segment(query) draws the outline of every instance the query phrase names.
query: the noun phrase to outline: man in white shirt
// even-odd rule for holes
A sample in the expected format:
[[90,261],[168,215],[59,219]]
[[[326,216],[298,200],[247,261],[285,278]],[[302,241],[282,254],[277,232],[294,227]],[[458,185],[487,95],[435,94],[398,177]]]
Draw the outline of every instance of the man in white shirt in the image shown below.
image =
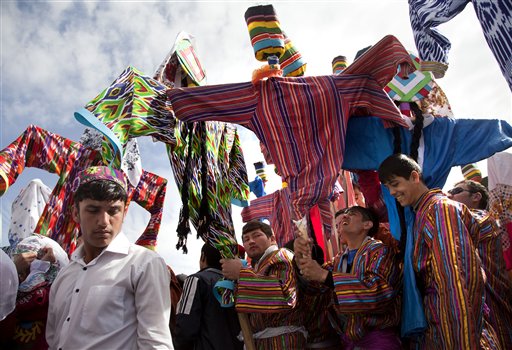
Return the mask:
[[83,243],[72,255],[70,264],[59,273],[51,288],[46,336],[50,349],[173,349],[169,325],[171,303],[169,287],[170,279],[164,260],[154,252],[142,247],[131,244],[121,230],[126,211],[127,192],[126,179],[122,171],[102,166],[89,168],[83,171],[76,182],[75,203],[73,214],[74,218],[80,225],[81,235]]

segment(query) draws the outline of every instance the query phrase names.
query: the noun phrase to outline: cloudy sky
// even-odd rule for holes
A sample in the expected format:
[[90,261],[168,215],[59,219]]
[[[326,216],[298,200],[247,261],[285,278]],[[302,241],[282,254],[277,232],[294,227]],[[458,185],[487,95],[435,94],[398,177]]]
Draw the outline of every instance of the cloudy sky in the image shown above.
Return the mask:
[[[105,88],[130,64],[151,76],[171,48],[178,33],[183,30],[195,36],[197,50],[210,84],[249,81],[254,68],[261,66],[254,58],[243,14],[249,6],[266,3],[246,1],[175,1],[117,1],[113,2],[29,1],[5,1],[1,2],[0,93],[0,148],[5,147],[32,124],[77,141],[85,128],[73,119],[73,112],[83,106]],[[299,50],[308,64],[306,75],[330,75],[332,58],[343,53],[351,61],[359,49],[375,43],[386,34],[393,34],[410,50],[415,50],[406,0],[352,0],[348,1],[272,1],[283,28]],[[451,41],[450,66],[446,76],[438,82],[449,98],[456,118],[501,118],[512,122],[512,103],[510,91],[484,38],[471,3],[460,16],[439,28]],[[198,253],[201,243],[192,238],[189,242],[190,253],[186,256],[175,250],[177,220],[180,202],[163,144],[156,144],[147,139],[139,139],[143,168],[169,179],[162,226],[159,237],[158,250],[177,273],[192,273],[198,269]],[[52,188],[58,177],[36,169],[26,169],[6,194],[0,198],[2,243],[6,244],[12,201],[31,179],[38,178]],[[242,129],[241,134],[250,180],[255,176],[252,162],[262,160],[256,138],[248,131]],[[124,229],[134,241],[150,217],[133,203]],[[241,229],[240,209],[234,209],[234,218],[239,235]],[[448,181],[454,181],[461,172],[456,168]],[[272,179],[270,190],[278,188],[278,180]]]

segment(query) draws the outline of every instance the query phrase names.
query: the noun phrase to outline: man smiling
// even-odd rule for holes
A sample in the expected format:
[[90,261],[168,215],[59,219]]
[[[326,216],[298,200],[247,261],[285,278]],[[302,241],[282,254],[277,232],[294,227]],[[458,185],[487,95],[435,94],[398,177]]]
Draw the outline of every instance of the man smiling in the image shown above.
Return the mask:
[[92,167],[83,171],[78,177],[73,217],[79,223],[83,243],[72,256],[70,264],[60,272],[51,289],[46,338],[51,349],[173,349],[169,326],[170,309],[169,274],[163,259],[154,252],[129,242],[121,229],[126,212],[127,188],[125,176],[121,171],[107,167]]
[[415,212],[414,235],[412,263],[420,291],[423,297],[423,304],[427,322],[425,334],[419,341],[419,349],[475,349],[488,343],[487,335],[490,329],[484,327],[483,312],[484,283],[480,261],[475,248],[479,232],[479,226],[467,207],[449,199],[438,189],[429,190],[423,181],[420,167],[413,159],[401,154],[395,154],[385,159],[379,167],[379,179],[402,206],[412,206]]
[[343,253],[339,254],[331,261],[321,266],[310,257],[310,242],[301,237],[294,241],[295,259],[302,275],[308,282],[308,289],[316,288],[318,293],[332,295],[334,312],[339,320],[336,324],[337,331],[341,337],[345,349],[402,349],[398,333],[400,306],[399,290],[401,279],[400,264],[381,241],[372,238],[379,228],[378,218],[371,210],[360,206],[354,206],[338,212],[336,216],[338,231],[346,242],[347,248]]

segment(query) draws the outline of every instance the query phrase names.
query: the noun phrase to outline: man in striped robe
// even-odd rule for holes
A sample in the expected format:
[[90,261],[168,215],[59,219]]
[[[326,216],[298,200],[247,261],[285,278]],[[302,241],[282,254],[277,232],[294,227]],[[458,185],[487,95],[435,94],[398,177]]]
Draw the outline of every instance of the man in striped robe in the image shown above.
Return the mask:
[[400,300],[399,295],[401,276],[401,268],[394,255],[390,253],[390,248],[378,240],[371,238],[379,229],[378,217],[369,209],[357,205],[337,212],[336,222],[340,232],[347,243],[347,249],[322,267],[309,256],[309,244],[305,238],[296,238],[294,246],[296,261],[302,275],[307,281],[308,290],[316,287],[319,294],[332,293],[334,300],[333,317],[332,321],[341,337],[345,349],[402,349],[398,333],[398,327],[400,319]]
[[415,339],[417,349],[459,349],[496,348],[494,330],[483,320],[484,306],[484,279],[475,243],[479,234],[479,225],[467,207],[451,200],[438,189],[429,190],[423,181],[421,169],[415,161],[403,154],[394,154],[383,161],[378,169],[380,181],[389,189],[391,195],[403,206],[412,206],[415,212],[413,252],[412,262],[419,289],[423,298],[423,304],[427,325],[424,335]]
[[480,229],[480,233],[478,237],[477,249],[482,262],[482,266],[486,274],[485,293],[485,301],[490,310],[487,319],[496,332],[503,349],[512,349],[512,291],[508,279],[502,246],[501,234],[497,226],[496,220],[491,216],[487,210],[489,194],[485,186],[477,182],[470,180],[464,180],[456,184],[454,188],[448,191],[448,198],[464,204],[469,208],[479,224]]
[[257,350],[286,349],[305,349],[307,333],[303,323],[304,316],[302,310],[297,307],[297,298],[296,275],[293,265],[293,253],[286,248],[278,248],[271,228],[268,224],[255,220],[249,222],[243,227],[242,236],[243,245],[251,262],[251,266],[243,266],[240,259],[222,259],[222,271],[225,277],[237,281],[235,292],[235,307],[238,312],[248,313],[251,328]]

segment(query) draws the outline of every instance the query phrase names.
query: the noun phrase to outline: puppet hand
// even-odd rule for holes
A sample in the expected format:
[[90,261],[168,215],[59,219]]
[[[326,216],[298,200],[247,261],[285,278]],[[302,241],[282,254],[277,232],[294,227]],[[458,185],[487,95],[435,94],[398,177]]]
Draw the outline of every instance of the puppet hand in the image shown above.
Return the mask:
[[242,263],[240,259],[221,259],[220,262],[222,265],[222,272],[224,276],[225,277],[232,280],[238,280],[240,274],[240,270],[242,267]]

